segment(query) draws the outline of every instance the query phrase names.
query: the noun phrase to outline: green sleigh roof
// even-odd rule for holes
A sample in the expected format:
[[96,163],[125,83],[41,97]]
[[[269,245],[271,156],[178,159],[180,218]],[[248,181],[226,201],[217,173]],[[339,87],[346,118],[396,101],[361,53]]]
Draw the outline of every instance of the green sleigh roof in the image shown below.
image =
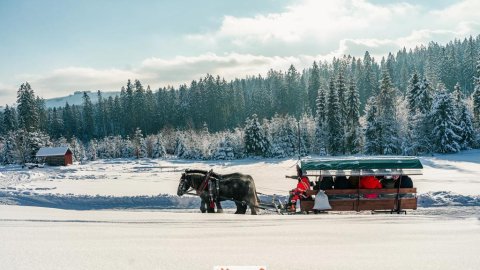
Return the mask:
[[357,170],[390,169],[424,169],[419,159],[411,157],[375,157],[371,158],[356,158],[334,159],[301,160],[301,167],[302,171],[323,170]]

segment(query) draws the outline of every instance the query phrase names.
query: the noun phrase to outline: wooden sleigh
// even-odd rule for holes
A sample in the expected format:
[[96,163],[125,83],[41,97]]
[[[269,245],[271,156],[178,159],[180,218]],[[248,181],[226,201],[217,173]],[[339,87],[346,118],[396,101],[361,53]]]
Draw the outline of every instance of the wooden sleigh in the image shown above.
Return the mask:
[[[406,210],[413,210],[417,209],[417,190],[415,187],[407,188],[402,188],[401,178],[405,175],[417,175],[422,174],[422,164],[417,158],[407,157],[374,157],[370,158],[353,158],[331,159],[305,160],[301,162],[302,173],[310,178],[315,177],[317,182],[322,181],[324,177],[350,176],[356,176],[360,177],[369,175],[380,176],[390,176],[398,178],[398,188],[366,189],[355,188],[345,189],[329,189],[323,190],[328,197],[329,203],[332,209],[327,211],[368,211],[377,212],[406,213]],[[301,211],[307,213],[313,211],[314,204],[314,200],[302,200],[300,203]],[[307,195],[315,196],[319,190],[308,190]]]

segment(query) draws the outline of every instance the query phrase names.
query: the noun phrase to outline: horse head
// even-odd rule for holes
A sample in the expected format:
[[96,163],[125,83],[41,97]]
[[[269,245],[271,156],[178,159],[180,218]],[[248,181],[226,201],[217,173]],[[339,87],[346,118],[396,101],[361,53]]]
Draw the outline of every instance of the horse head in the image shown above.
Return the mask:
[[191,178],[187,176],[187,174],[186,173],[182,173],[177,191],[177,195],[180,196],[181,196],[187,192],[191,185]]

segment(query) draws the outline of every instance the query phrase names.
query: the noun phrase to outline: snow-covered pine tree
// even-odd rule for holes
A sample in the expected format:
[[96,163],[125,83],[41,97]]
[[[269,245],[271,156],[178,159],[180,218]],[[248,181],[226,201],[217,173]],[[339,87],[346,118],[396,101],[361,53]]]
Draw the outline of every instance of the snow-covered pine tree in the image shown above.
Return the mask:
[[72,152],[73,160],[76,161],[80,161],[82,158],[83,157],[82,152],[82,146],[80,141],[74,136],[73,136],[70,141],[70,149]]
[[176,138],[174,155],[178,157],[179,158],[188,158],[188,151],[185,146],[183,136],[179,136]]
[[89,96],[86,91],[83,94],[83,109],[82,113],[83,127],[83,134],[84,140],[88,140],[92,138],[93,137],[95,124],[94,123],[94,112],[93,105]]
[[360,123],[359,121],[360,115],[359,113],[360,105],[359,95],[356,86],[355,79],[352,78],[350,81],[348,90],[347,94],[346,107],[347,108],[346,113],[346,152],[352,154],[356,154],[361,152],[361,139],[362,135]]
[[259,156],[266,156],[268,149],[268,144],[262,127],[258,120],[257,114],[253,114],[251,118],[246,119],[244,140],[245,142],[245,150],[248,155]]
[[378,115],[377,119],[382,131],[380,134],[381,154],[386,155],[399,154],[400,150],[399,127],[396,118],[396,92],[392,84],[387,70],[382,71],[382,79],[379,93],[376,98],[377,99],[376,103],[378,111]]
[[6,133],[10,131],[13,131],[17,129],[17,121],[16,112],[15,108],[9,107],[7,104],[6,106],[3,115],[4,130],[5,132]]
[[134,156],[134,149],[135,149],[128,135],[126,138],[122,140],[121,155],[122,158],[129,158]]
[[365,135],[365,143],[364,148],[365,154],[371,155],[380,154],[382,151],[380,140],[380,137],[382,132],[380,124],[377,121],[378,115],[378,111],[375,97],[371,97],[368,101],[366,107],[366,124],[364,133]]
[[472,114],[468,108],[464,95],[461,91],[460,85],[461,84],[457,83],[454,88],[452,95],[455,111],[455,115],[456,123],[460,129],[458,134],[461,138],[459,142],[460,146],[462,150],[469,149],[476,146],[476,136],[473,124],[473,118]]
[[[464,96],[461,90],[460,84],[457,82],[454,87],[454,89],[452,95],[454,105],[457,109],[460,108],[461,104],[464,100]],[[458,109],[457,112],[456,117],[458,118],[459,114],[458,116]]]
[[315,134],[315,124],[316,126],[315,120],[312,116],[306,113],[304,113],[300,119],[299,121],[300,131],[300,154],[301,156],[305,156],[312,152],[313,144],[314,146]]
[[460,146],[459,142],[461,138],[458,134],[460,128],[457,126],[455,116],[455,108],[451,94],[447,93],[444,86],[440,84],[439,85],[434,97],[431,117],[433,124],[432,137],[435,151],[441,153],[452,153],[460,151]]
[[165,148],[161,139],[161,135],[159,134],[158,133],[155,137],[153,146],[152,151],[152,158],[161,158],[165,157],[166,153],[166,152]]
[[17,162],[16,149],[16,144],[15,135],[14,131],[9,131],[5,136],[4,146],[3,147],[1,155],[2,155],[2,160],[4,164],[13,164]]
[[472,93],[473,107],[473,115],[474,119],[473,119],[475,127],[480,130],[480,59],[477,63],[476,70],[476,75],[474,78],[474,92]]
[[27,82],[22,84],[19,89],[17,93],[17,105],[19,125],[20,127],[28,132],[34,131],[38,129],[39,125],[39,119],[36,101],[34,92],[31,88],[30,84]]
[[96,139],[92,139],[88,144],[86,152],[86,158],[91,161],[92,161],[96,160],[98,155],[97,154],[97,141]]
[[226,132],[221,135],[221,138],[216,149],[214,149],[212,157],[216,160],[231,160],[235,159],[234,143],[231,136],[229,136],[228,132]]
[[146,156],[146,147],[145,142],[142,131],[137,127],[135,131],[134,135],[132,139],[132,142],[135,148],[134,150],[135,156],[138,160],[138,158],[142,158]]
[[312,67],[311,71],[310,69],[310,74],[308,84],[308,94],[309,106],[314,116],[316,114],[316,110],[319,106],[316,106],[316,102],[319,91],[320,85],[320,77],[319,68],[315,60]]
[[420,95],[420,88],[419,79],[417,73],[414,73],[410,79],[408,83],[407,92],[406,94],[407,104],[409,111],[409,115],[413,117],[417,112],[418,106],[420,104],[417,104],[419,95]]
[[426,115],[429,114],[432,106],[432,88],[429,81],[428,81],[426,77],[423,77],[423,79],[419,81],[419,87],[418,92],[417,99],[415,102],[416,109],[421,113]]
[[327,154],[332,155],[336,155],[344,153],[344,137],[343,128],[341,125],[340,112],[339,114],[340,108],[337,92],[334,83],[333,79],[330,79],[329,90],[327,100],[327,113],[326,117],[327,129]]
[[473,148],[477,146],[477,141],[475,132],[473,124],[473,117],[465,102],[463,100],[457,109],[458,116],[457,120],[457,124],[459,127],[459,134],[460,138],[461,138],[459,142],[461,149],[468,149]]
[[340,117],[340,121],[342,130],[345,131],[347,118],[347,88],[345,78],[344,71],[342,68],[339,72],[338,77],[336,83],[336,87],[338,98],[339,109],[340,109],[338,112]]

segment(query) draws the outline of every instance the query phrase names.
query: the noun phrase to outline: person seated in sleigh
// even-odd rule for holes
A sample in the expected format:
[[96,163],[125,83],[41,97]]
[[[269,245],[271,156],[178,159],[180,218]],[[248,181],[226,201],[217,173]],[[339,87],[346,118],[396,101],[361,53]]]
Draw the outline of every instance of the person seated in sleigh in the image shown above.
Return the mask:
[[311,189],[311,185],[308,177],[304,175],[300,167],[298,165],[296,166],[297,172],[297,178],[298,182],[296,188],[292,190],[289,192],[290,196],[287,205],[287,210],[291,212],[295,212],[296,210],[296,204],[298,200],[312,200],[312,199],[311,195],[306,195],[306,191]]

